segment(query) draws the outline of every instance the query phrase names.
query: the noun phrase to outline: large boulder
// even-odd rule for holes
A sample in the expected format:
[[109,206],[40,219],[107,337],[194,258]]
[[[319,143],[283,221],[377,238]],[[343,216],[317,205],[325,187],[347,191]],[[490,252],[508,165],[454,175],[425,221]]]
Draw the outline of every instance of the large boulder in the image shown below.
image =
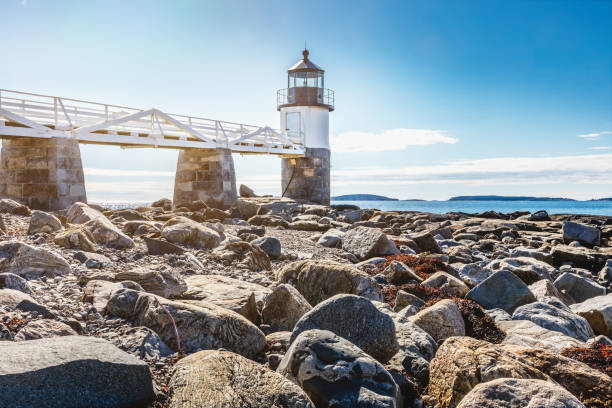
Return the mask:
[[563,238],[566,243],[577,241],[584,245],[591,246],[600,245],[600,240],[601,232],[598,228],[570,221],[565,221],[562,228]]
[[37,407],[59,408],[70,407],[98,407],[102,408],[129,407],[145,404],[155,397],[154,386],[148,364],[121,350],[104,340],[93,337],[68,336],[19,342],[0,342],[0,406],[16,408]]
[[351,342],[376,359],[384,363],[388,361],[399,349],[393,320],[388,314],[381,312],[370,300],[354,295],[337,295],[320,303],[302,317],[296,324],[291,337],[291,343],[304,331],[315,329],[328,330]]
[[504,270],[495,273],[483,281],[467,293],[466,297],[475,301],[486,309],[492,309],[499,308],[511,313],[518,307],[524,304],[530,303],[536,300],[526,284],[512,272]]
[[572,347],[584,347],[585,343],[574,338],[557,331],[547,329],[528,320],[497,320],[496,325],[506,336],[501,344],[508,345],[515,345],[529,347],[542,348],[560,354],[564,349]]
[[177,297],[184,293],[188,288],[186,282],[178,273],[168,269],[157,270],[142,268],[136,268],[118,272],[114,278],[119,281],[134,281],[143,287],[146,291],[166,298],[173,297]]
[[259,305],[263,304],[264,298],[270,294],[271,290],[261,285],[219,275],[193,275],[185,279],[187,289],[181,296],[185,303],[189,303],[197,305],[202,301],[216,305],[240,314],[252,322],[259,323]]
[[399,387],[382,365],[355,345],[329,331],[321,330],[308,330],[300,334],[293,342],[277,368],[277,372],[301,386],[317,408],[350,408],[357,407],[386,408],[401,408],[401,399]]
[[541,280],[529,285],[529,288],[534,295],[536,299],[541,301],[548,297],[548,298],[553,297],[558,299],[567,305],[574,303],[573,299],[557,289],[551,281],[547,279],[543,279]]
[[511,408],[518,407],[541,408],[584,408],[584,405],[574,396],[562,387],[554,383],[548,381],[533,379],[523,379],[502,378],[479,384],[462,399],[457,408]]
[[547,329],[559,332],[582,341],[586,341],[595,335],[586,319],[574,313],[568,307],[556,307],[550,304],[539,302],[536,302],[521,306],[515,310],[512,316],[512,320],[528,320]]
[[291,331],[302,316],[313,309],[308,302],[294,287],[288,284],[280,284],[264,300],[261,314],[263,323],[270,325],[273,330],[280,331]]
[[608,401],[612,400],[612,379],[601,372],[575,360],[542,349],[508,345],[502,346],[467,337],[453,337],[446,340],[439,348],[430,365],[429,395],[437,401],[437,406],[441,408],[456,407],[465,396],[478,384],[501,378],[536,379],[554,381],[571,393],[587,406],[605,407]]
[[106,280],[96,279],[90,279],[83,290],[82,302],[91,303],[98,313],[103,313],[106,309],[107,304],[110,297],[113,292],[122,288],[128,288],[135,289],[130,282],[114,282]]
[[570,306],[571,310],[575,313],[581,316],[587,320],[592,328],[595,334],[608,336],[608,337],[612,338],[612,293],[604,296],[597,296],[589,299],[581,303],[575,304]]
[[180,343],[183,349],[189,353],[204,349],[213,349],[224,348],[250,358],[258,355],[265,348],[265,336],[255,325],[239,314],[207,302],[200,301],[198,306],[172,301],[153,295],[128,289],[119,289],[112,294],[107,305],[107,310],[110,314],[125,318],[138,325],[145,326],[155,331],[169,347],[177,350],[178,346],[172,322],[168,314],[174,318],[180,338]]
[[422,282],[422,278],[417,275],[412,269],[404,263],[396,260],[392,260],[388,266],[384,269],[383,274],[388,282],[394,285],[401,285],[409,283],[418,283]]
[[564,292],[577,302],[583,302],[588,299],[594,297],[604,295],[606,294],[606,289],[591,279],[569,272],[563,272],[554,282],[554,286],[559,290]]
[[416,244],[421,251],[424,252],[440,253],[441,251],[439,247],[437,242],[434,237],[431,233],[427,231],[416,233],[410,235],[410,239],[412,239]]
[[15,215],[20,215],[29,216],[31,213],[30,209],[26,206],[21,204],[16,201],[6,198],[2,198],[4,199],[0,199],[0,213],[7,213]]
[[206,350],[195,353],[180,360],[174,367],[168,390],[168,408],[193,408],[206,407],[243,408],[275,407],[280,408],[315,408],[309,398],[300,387],[283,376],[237,354],[227,351]]
[[167,221],[162,230],[162,235],[168,242],[183,244],[191,247],[203,249],[217,247],[221,241],[221,237],[218,232],[186,217],[178,216]]
[[598,271],[605,265],[609,255],[595,250],[584,247],[576,247],[568,245],[557,245],[552,248],[551,253],[553,260],[553,265],[559,267],[565,264],[569,263],[575,267],[587,269],[591,271]]
[[[67,219],[69,223],[76,224],[82,224],[92,235],[97,243],[106,246],[117,249],[122,249],[134,247],[134,241],[113,224],[106,216],[99,211],[83,203],[77,202],[71,206],[67,214]],[[87,250],[87,248],[80,248]]]
[[489,263],[486,268],[495,272],[505,270],[512,272],[520,278],[528,285],[540,280],[545,279],[551,280],[551,276],[556,272],[555,268],[547,263],[530,257],[515,257],[496,260]]
[[78,249],[89,252],[93,252],[97,250],[96,245],[96,239],[89,230],[83,225],[79,225],[77,226],[71,226],[57,233],[54,238],[54,243],[62,247],[69,249]]
[[354,266],[330,261],[322,261],[304,260],[290,263],[278,270],[276,278],[279,282],[292,284],[308,301],[312,306],[337,294],[345,293],[358,295],[371,300],[382,301],[381,291],[377,283],[369,276]]
[[12,241],[0,242],[0,272],[12,273],[27,279],[36,279],[42,276],[53,277],[67,274],[71,272],[70,264],[60,255],[54,252],[41,247],[34,247],[19,241]]
[[328,230],[324,233],[321,236],[317,241],[318,244],[327,247],[341,247],[343,238],[345,234],[345,232],[339,230],[334,228]]
[[28,234],[45,233],[51,233],[59,230],[63,227],[59,219],[53,215],[43,211],[36,210],[33,211],[28,230]]
[[440,342],[449,337],[456,336],[465,336],[465,324],[460,310],[456,303],[448,299],[444,299],[431,306],[424,309],[408,319],[428,333],[436,342]]
[[348,231],[344,236],[342,244],[342,248],[346,251],[356,256],[361,260],[368,259],[377,256],[398,254],[400,252],[395,245],[381,229],[360,226]]
[[240,197],[250,198],[254,197],[258,197],[257,196],[254,191],[254,190],[247,186],[243,184],[240,184],[239,189],[239,193]]
[[459,266],[457,272],[460,279],[470,287],[474,287],[481,283],[489,277],[494,273],[492,270],[485,267],[486,266],[485,262],[476,262]]

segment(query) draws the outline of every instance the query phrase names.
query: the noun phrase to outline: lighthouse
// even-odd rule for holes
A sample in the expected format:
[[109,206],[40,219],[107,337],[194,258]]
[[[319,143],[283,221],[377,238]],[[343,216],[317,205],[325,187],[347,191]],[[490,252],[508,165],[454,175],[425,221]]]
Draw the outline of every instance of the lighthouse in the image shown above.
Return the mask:
[[287,87],[277,91],[277,108],[280,113],[281,128],[291,140],[299,140],[305,148],[304,157],[288,158],[282,158],[282,170],[281,185],[283,197],[287,197],[322,204],[328,205],[330,201],[330,157],[329,134],[329,113],[334,110],[334,91],[325,88],[324,70],[318,66],[309,59],[309,51],[305,49],[302,53],[303,58],[294,65],[288,69]]

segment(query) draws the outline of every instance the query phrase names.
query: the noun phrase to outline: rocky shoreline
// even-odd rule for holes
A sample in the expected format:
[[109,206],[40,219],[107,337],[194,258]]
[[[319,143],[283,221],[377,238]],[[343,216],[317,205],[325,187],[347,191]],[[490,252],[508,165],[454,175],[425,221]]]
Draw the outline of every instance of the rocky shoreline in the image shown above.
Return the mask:
[[360,209],[351,205],[324,206],[268,197],[256,197],[242,187],[243,196],[230,209],[217,209],[198,201],[175,206],[165,198],[148,207],[114,210],[78,203],[66,210],[49,213],[32,210],[12,200],[0,199],[0,407],[419,407],[612,407],[612,224],[612,217],[537,213],[438,214]]

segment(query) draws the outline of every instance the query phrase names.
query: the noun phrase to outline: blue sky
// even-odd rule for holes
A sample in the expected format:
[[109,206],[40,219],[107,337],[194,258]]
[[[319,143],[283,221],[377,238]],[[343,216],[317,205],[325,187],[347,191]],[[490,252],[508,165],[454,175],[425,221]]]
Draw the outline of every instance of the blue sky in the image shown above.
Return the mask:
[[[165,111],[277,127],[280,119],[275,108],[275,91],[286,84],[286,69],[298,60],[306,40],[313,60],[326,70],[326,86],[336,91],[336,110],[331,113],[332,163],[332,194],[373,193],[402,198],[443,199],[456,195],[488,194],[562,196],[584,199],[612,196],[612,1],[404,1],[400,2],[320,1],[86,1],[0,0],[2,51],[0,58],[0,88],[62,96],[141,108],[155,107]],[[146,201],[171,195],[177,152],[167,151],[81,146],[90,201]],[[274,157],[234,156],[238,179],[262,193],[280,194],[280,161]]]

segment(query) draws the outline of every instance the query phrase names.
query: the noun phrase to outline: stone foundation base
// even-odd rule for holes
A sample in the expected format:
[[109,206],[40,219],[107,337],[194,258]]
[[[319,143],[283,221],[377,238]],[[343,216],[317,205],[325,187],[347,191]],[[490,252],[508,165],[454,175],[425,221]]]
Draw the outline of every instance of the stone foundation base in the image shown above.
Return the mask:
[[301,158],[282,159],[282,177],[281,184],[283,196],[295,199],[305,200],[311,202],[325,205],[329,205],[330,201],[330,150],[325,148],[307,148],[305,157]]
[[33,209],[50,211],[68,208],[76,201],[87,202],[82,163],[78,141],[72,139],[58,138],[45,139],[37,138],[18,137],[3,140],[2,145],[0,164],[0,197],[13,199],[22,203]]
[[196,149],[187,149],[180,152],[176,171],[174,193],[174,205],[200,200],[211,206],[219,208],[227,208],[236,201],[237,195],[234,165],[231,150],[227,149],[206,150]]

